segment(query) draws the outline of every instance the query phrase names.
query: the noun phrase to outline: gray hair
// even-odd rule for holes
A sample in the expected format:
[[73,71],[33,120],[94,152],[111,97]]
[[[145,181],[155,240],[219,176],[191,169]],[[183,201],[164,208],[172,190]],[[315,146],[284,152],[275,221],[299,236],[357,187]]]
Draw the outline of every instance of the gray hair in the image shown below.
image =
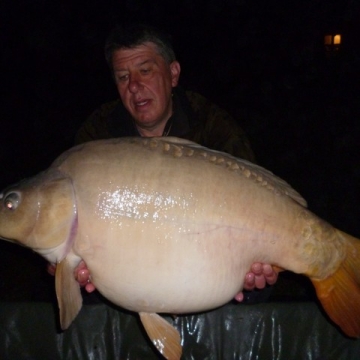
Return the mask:
[[168,35],[158,30],[151,26],[143,24],[132,24],[130,25],[116,26],[110,33],[105,44],[105,57],[109,67],[112,71],[112,56],[115,51],[126,48],[129,49],[134,48],[147,42],[154,43],[158,52],[163,58],[169,64],[176,60],[176,57],[171,42],[171,37]]

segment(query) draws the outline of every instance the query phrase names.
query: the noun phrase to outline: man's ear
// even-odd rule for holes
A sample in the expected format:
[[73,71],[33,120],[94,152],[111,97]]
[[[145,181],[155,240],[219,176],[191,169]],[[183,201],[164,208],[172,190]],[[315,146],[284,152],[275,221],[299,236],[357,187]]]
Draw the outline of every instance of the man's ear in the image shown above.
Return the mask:
[[178,84],[179,79],[181,70],[180,63],[177,61],[173,61],[170,65],[171,74],[172,78],[172,87],[176,87]]

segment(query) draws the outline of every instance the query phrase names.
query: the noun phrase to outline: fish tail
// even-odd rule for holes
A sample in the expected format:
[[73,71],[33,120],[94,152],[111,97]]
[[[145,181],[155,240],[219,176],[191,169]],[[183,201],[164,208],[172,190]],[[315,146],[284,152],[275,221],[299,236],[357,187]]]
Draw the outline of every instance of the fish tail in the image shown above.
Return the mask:
[[337,230],[346,242],[346,255],[343,261],[335,272],[330,276],[322,280],[317,280],[311,279],[316,290],[318,298],[328,315],[343,331],[348,336],[357,338],[360,337],[360,240],[338,230]]

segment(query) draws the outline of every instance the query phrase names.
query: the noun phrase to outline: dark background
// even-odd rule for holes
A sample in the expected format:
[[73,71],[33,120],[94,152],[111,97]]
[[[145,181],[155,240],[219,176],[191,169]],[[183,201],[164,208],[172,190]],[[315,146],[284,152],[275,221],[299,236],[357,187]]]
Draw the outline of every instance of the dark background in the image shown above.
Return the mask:
[[[248,134],[259,164],[267,168],[286,180],[308,200],[310,209],[336,226],[360,238],[359,210],[360,164],[359,156],[360,126],[359,118],[360,112],[360,2],[353,0],[274,0],[270,1],[244,0],[189,0],[175,1],[155,0],[101,1],[13,0],[2,2],[0,6],[1,85],[0,178],[1,187],[45,169],[57,155],[72,145],[75,132],[90,113],[103,103],[115,99],[117,95],[103,56],[103,45],[108,32],[117,21],[147,21],[171,33],[178,58],[182,66],[181,85],[199,92],[230,112]],[[14,251],[12,246],[1,244],[0,255],[4,260],[0,266],[12,275],[12,286],[16,282],[16,273],[32,273],[19,268],[17,260],[10,261],[9,253]],[[341,34],[343,41],[338,51],[326,51],[323,40],[325,34]],[[0,281],[0,292],[10,286],[9,280]],[[32,264],[35,260],[25,252],[23,256]]]

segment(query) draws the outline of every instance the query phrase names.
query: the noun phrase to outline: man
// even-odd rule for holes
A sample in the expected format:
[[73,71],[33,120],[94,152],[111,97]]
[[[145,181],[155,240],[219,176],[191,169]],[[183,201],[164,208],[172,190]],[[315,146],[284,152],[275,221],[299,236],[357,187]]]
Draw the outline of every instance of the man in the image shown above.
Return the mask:
[[[76,136],[76,143],[105,138],[128,136],[140,136],[144,137],[161,136],[175,136],[188,139],[213,149],[227,152],[235,156],[254,161],[254,156],[244,132],[228,114],[198,94],[182,90],[178,85],[181,69],[168,38],[155,29],[144,25],[136,25],[124,27],[118,27],[113,30],[107,40],[105,48],[105,55],[120,96],[120,100],[105,104],[91,115],[79,130]],[[266,283],[271,284],[275,283],[277,279],[277,274],[269,264],[255,263],[245,279],[245,289],[264,288]],[[90,280],[90,274],[83,261],[76,270],[76,277],[78,281],[89,292],[95,291],[94,287]],[[243,301],[244,293],[240,292],[234,297],[238,301]]]
[[79,143],[95,139],[128,136],[175,136],[189,139],[210,148],[226,152],[253,162],[255,158],[244,132],[230,115],[197,93],[185,91],[178,85],[181,68],[167,37],[149,26],[135,26],[115,28],[108,38],[105,47],[105,55],[121,99],[106,104],[92,114],[78,131],[75,141]]

